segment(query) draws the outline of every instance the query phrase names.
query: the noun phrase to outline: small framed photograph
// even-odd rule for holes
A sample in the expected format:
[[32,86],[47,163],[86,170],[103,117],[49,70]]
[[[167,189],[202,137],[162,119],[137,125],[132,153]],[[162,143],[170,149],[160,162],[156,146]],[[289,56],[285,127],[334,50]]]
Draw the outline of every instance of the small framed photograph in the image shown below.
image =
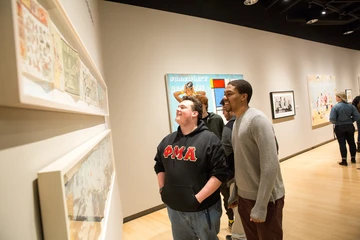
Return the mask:
[[347,98],[347,102],[351,103],[353,99],[352,94],[352,90],[350,89],[345,89],[345,93]]
[[278,92],[270,92],[271,103],[272,111],[272,118],[275,119],[292,116],[296,115],[295,114],[295,108],[294,91],[280,91]]

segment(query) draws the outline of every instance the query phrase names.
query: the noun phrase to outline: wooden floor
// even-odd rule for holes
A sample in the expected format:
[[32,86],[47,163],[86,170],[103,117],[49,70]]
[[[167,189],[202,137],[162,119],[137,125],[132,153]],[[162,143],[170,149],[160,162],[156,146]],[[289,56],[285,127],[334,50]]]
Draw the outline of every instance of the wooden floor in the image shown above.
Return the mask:
[[[339,166],[337,162],[340,158],[339,148],[336,140],[327,144],[282,162],[281,167],[286,191],[284,213],[283,227],[284,231],[284,240],[360,240],[360,169],[360,153],[357,157],[357,164],[351,164],[347,167]],[[128,222],[123,225],[123,240],[168,240],[172,239],[171,231],[166,209],[163,209],[156,212]],[[221,221],[221,230],[218,236],[220,240],[224,240],[229,231],[227,227],[227,217],[224,212]]]

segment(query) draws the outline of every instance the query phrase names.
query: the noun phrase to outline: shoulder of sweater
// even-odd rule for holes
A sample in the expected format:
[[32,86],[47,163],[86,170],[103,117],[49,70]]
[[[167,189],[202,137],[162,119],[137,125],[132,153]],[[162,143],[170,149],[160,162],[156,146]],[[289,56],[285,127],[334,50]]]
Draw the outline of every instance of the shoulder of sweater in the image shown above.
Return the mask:
[[251,119],[252,120],[256,118],[257,119],[264,119],[268,120],[268,119],[265,114],[261,111],[257,109],[253,108],[249,108],[245,115],[246,117]]

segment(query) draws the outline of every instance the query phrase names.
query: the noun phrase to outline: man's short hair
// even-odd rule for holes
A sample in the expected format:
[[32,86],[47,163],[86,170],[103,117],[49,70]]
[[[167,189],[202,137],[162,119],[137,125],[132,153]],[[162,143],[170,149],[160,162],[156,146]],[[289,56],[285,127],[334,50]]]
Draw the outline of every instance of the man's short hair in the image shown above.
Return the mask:
[[183,102],[184,100],[188,100],[193,102],[192,109],[192,111],[197,111],[198,113],[198,119],[197,124],[199,124],[202,118],[202,104],[196,97],[190,96],[183,96],[182,98]]
[[247,98],[247,103],[249,104],[250,101],[252,96],[253,91],[252,88],[251,84],[247,81],[245,80],[233,80],[228,83],[228,84],[233,85],[240,95],[246,93],[248,97]]
[[196,97],[200,102],[206,106],[206,112],[208,109],[208,98],[206,96],[202,95],[196,95]]

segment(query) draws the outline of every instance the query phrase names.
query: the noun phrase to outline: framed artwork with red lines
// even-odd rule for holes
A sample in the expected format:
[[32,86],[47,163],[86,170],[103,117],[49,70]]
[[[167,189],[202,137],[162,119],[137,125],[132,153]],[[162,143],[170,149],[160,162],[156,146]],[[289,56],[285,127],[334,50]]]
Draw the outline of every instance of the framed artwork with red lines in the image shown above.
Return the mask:
[[224,90],[226,86],[229,81],[239,79],[243,79],[243,74],[166,74],[165,78],[166,82],[167,94],[167,99],[169,114],[171,133],[177,129],[178,125],[175,121],[176,109],[183,96],[187,95],[190,96],[205,95],[208,99],[208,111],[211,112],[217,113],[222,116],[222,106],[219,104],[224,95]]

